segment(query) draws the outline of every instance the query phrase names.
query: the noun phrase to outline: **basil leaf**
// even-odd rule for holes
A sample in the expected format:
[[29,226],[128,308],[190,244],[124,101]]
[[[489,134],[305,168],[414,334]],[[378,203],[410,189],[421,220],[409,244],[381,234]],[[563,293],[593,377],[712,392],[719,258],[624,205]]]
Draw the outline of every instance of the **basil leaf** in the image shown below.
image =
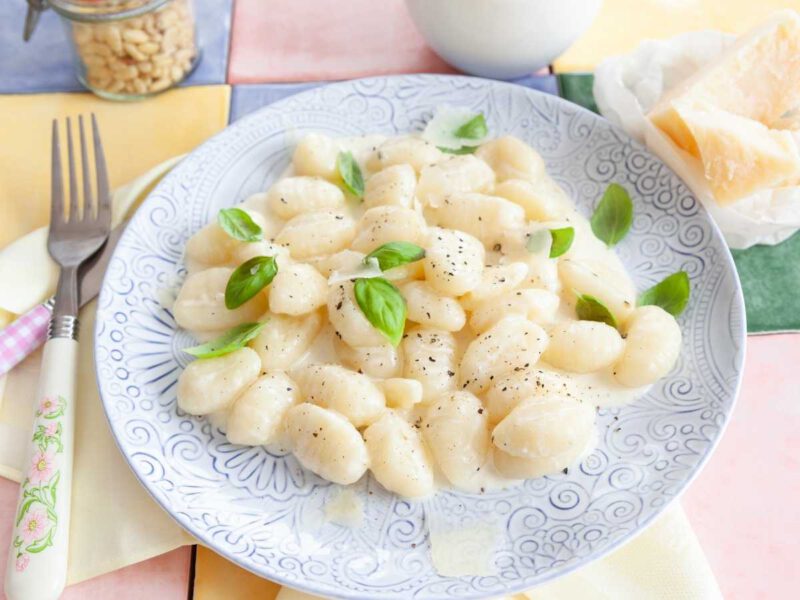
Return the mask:
[[441,146],[437,146],[439,150],[445,153],[457,155],[473,154],[478,148],[478,146],[464,146],[457,149],[449,148]]
[[596,298],[590,295],[585,295],[577,294],[576,313],[580,320],[596,321],[605,323],[615,328],[617,327],[617,322],[615,318],[608,308],[600,301]]
[[455,137],[473,140],[484,138],[488,133],[488,128],[483,114],[480,113],[456,129],[454,133]]
[[337,169],[348,191],[359,198],[363,197],[365,188],[363,176],[359,166],[351,152],[340,152],[337,157]]
[[378,261],[381,271],[386,271],[402,265],[418,261],[425,257],[426,253],[424,249],[414,244],[403,241],[385,243],[373,251],[363,259],[363,263],[367,265],[369,260],[374,258]]
[[199,345],[183,349],[183,351],[200,359],[211,358],[225,355],[243,347],[252,339],[256,337],[266,323],[247,323],[236,326],[218,338],[209,342]]
[[627,190],[618,184],[613,183],[608,186],[591,218],[591,227],[596,237],[606,243],[608,247],[612,247],[624,238],[631,226],[633,217],[633,205]]
[[225,291],[225,307],[231,310],[237,308],[253,297],[272,281],[278,271],[278,266],[273,256],[258,256],[248,260],[235,269],[228,280]]
[[260,241],[263,237],[263,233],[261,227],[253,221],[252,217],[244,210],[239,208],[227,208],[219,211],[217,220],[222,229],[231,237],[238,240],[246,242],[253,242]]
[[551,229],[550,232],[552,238],[552,242],[549,257],[552,258],[556,258],[566,253],[570,248],[574,239],[574,227],[564,227],[566,228],[555,229]]
[[389,339],[393,346],[398,346],[403,336],[407,312],[407,307],[404,299],[397,288],[388,281],[380,277],[356,279],[354,287],[354,294],[358,305],[369,322]]
[[688,302],[690,295],[690,284],[688,274],[684,271],[679,271],[669,276],[640,295],[638,302],[639,306],[650,305],[659,306],[667,312],[676,317],[682,313]]

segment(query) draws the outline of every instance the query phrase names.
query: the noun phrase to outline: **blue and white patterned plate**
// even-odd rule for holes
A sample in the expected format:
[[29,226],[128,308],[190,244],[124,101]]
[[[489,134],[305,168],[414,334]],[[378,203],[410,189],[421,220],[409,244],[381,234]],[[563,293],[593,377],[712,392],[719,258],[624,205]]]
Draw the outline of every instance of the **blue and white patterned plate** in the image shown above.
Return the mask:
[[[689,190],[668,168],[608,122],[568,102],[514,85],[464,77],[424,75],[369,79],[328,85],[285,99],[242,119],[194,151],[160,183],[132,219],[115,252],[99,298],[96,339],[96,366],[102,399],[115,438],[138,478],[165,510],[200,541],[236,563],[260,575],[318,595],[357,599],[483,598],[528,588],[566,573],[605,554],[640,531],[682,491],[712,452],[731,413],[741,378],[745,332],[742,294],[731,258],[719,232]],[[579,469],[480,496],[446,491],[424,502],[409,502],[387,493],[368,476],[355,486],[364,502],[364,523],[354,530],[326,521],[323,508],[339,489],[305,470],[290,456],[274,456],[263,449],[233,446],[205,420],[184,415],[176,409],[176,380],[188,357],[179,350],[191,343],[158,299],[183,276],[182,255],[185,241],[219,211],[266,187],[289,163],[291,143],[308,130],[342,137],[373,132],[393,134],[419,130],[440,104],[467,106],[486,115],[492,133],[512,133],[532,144],[545,158],[548,170],[587,215],[609,182],[624,184],[636,201],[633,228],[617,250],[641,290],[680,268],[691,274],[692,300],[680,320],[684,338],[683,351],[674,372],[633,405],[601,411],[598,420],[600,443]],[[430,561],[426,519],[435,513],[455,523],[493,522],[502,532],[493,560],[494,575],[454,578],[438,576]]]

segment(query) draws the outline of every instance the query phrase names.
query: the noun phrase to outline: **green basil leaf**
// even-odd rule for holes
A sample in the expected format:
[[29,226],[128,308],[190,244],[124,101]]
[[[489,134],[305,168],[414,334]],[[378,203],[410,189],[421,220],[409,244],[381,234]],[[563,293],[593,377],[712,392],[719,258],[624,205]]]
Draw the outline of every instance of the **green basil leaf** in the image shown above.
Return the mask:
[[488,128],[483,114],[480,113],[459,127],[454,133],[456,137],[464,139],[476,140],[485,137],[488,133]]
[[688,274],[684,271],[679,271],[669,276],[640,295],[638,302],[639,306],[650,305],[655,305],[660,307],[672,315],[676,317],[682,313],[688,302],[690,295],[690,284]]
[[552,242],[549,257],[552,258],[556,258],[566,253],[570,248],[574,239],[574,227],[564,227],[566,228],[552,229],[550,231]]
[[633,218],[633,205],[627,190],[618,184],[612,183],[607,188],[591,219],[591,227],[596,237],[606,243],[608,247],[612,247],[624,238],[631,226]]
[[614,316],[604,304],[596,298],[590,295],[585,295],[577,294],[576,313],[580,320],[596,321],[605,323],[615,328],[617,327],[617,322]]
[[464,146],[460,148],[456,149],[439,146],[438,147],[439,150],[445,153],[456,155],[460,155],[473,154],[478,148],[478,146]]
[[425,257],[426,253],[424,249],[414,244],[403,241],[385,243],[373,251],[363,259],[363,263],[366,265],[370,259],[376,259],[382,272],[402,265],[418,261]]
[[359,198],[363,197],[365,188],[363,176],[359,166],[351,152],[340,152],[337,157],[337,169],[348,191]]
[[200,359],[211,358],[225,355],[243,347],[252,339],[256,337],[266,323],[247,323],[239,325],[229,330],[219,338],[203,344],[183,349],[183,351]]
[[236,309],[253,297],[265,287],[271,283],[278,271],[278,266],[274,256],[258,256],[248,260],[235,269],[228,280],[225,291],[225,307],[231,310]]
[[356,279],[354,287],[354,294],[358,305],[369,322],[389,339],[393,346],[398,346],[403,336],[407,312],[406,303],[399,290],[388,281],[380,277]]
[[227,208],[219,211],[218,216],[218,223],[229,236],[235,239],[246,242],[253,242],[260,241],[263,237],[263,233],[261,228],[251,217],[247,212],[239,208]]

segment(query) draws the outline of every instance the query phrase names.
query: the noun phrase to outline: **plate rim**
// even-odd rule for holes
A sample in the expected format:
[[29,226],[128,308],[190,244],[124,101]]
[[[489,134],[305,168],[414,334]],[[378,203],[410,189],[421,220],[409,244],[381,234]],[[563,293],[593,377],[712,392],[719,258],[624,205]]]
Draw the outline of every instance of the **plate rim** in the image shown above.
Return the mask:
[[[331,86],[351,86],[358,83],[372,83],[390,80],[416,79],[475,81],[493,87],[509,88],[526,94],[545,97],[550,101],[567,106],[578,115],[590,115],[595,122],[599,121],[649,157],[656,161],[685,186],[706,217],[714,236],[719,240],[724,251],[721,256],[734,282],[734,302],[741,318],[741,325],[736,339],[740,342],[740,359],[735,384],[732,389],[730,408],[726,411],[718,433],[692,471],[681,483],[675,495],[642,521],[637,528],[613,541],[599,551],[576,559],[574,563],[542,574],[534,587],[511,584],[506,593],[516,593],[554,581],[607,556],[624,545],[636,539],[677,502],[702,471],[716,451],[738,404],[747,353],[747,336],[746,315],[742,286],[731,252],[717,224],[689,186],[661,159],[620,127],[596,113],[560,97],[510,81],[502,81],[464,75],[410,73],[365,77],[332,82],[326,82],[260,107],[232,122],[187,153],[149,192],[130,217],[119,241],[131,234],[128,227],[153,196],[173,179],[190,158],[223,136],[230,135],[234,128],[245,128],[247,123],[280,104]],[[371,597],[366,592],[308,585],[309,580],[295,581],[276,573],[264,574],[217,545],[201,529],[192,527],[190,520],[171,512],[136,469],[120,443],[119,436],[110,416],[98,367],[99,361],[96,349],[100,339],[101,331],[96,322],[92,339],[95,379],[103,412],[116,446],[131,471],[148,494],[169,517],[198,542],[242,568],[260,577],[299,591],[349,600],[364,600]],[[105,271],[98,296],[98,306],[103,306],[101,300],[110,293],[111,270]],[[458,595],[465,600],[478,600],[487,597],[476,592]],[[450,600],[451,596],[426,595],[424,600]],[[125,245],[119,243],[110,257],[112,262]],[[389,593],[383,598],[401,598]],[[457,577],[446,577],[453,580],[465,579]]]

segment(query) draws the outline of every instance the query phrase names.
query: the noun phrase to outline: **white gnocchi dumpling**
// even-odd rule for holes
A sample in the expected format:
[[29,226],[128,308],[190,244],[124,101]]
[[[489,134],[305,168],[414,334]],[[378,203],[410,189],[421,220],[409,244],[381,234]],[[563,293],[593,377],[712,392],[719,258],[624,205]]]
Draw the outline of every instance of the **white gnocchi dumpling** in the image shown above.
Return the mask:
[[257,336],[248,343],[249,347],[256,351],[263,365],[264,370],[285,370],[290,368],[306,354],[321,328],[323,323],[323,316],[318,311],[299,316],[275,314],[267,314],[266,319],[267,323]]
[[434,492],[434,481],[432,461],[417,429],[394,411],[389,410],[364,431],[364,438],[370,461],[370,470],[381,485],[388,490],[406,497],[424,497]]
[[353,347],[359,347],[364,346],[369,347],[380,346],[386,343],[387,339],[378,330],[374,328],[364,315],[357,303],[354,293],[354,281],[345,281],[329,287],[327,310],[328,317],[335,330],[344,342]]
[[[227,264],[230,260],[232,254],[237,247],[248,246],[249,242],[243,242],[229,236],[217,222],[212,222],[198,231],[186,241],[185,254],[187,261],[207,267]],[[244,210],[259,227],[265,225],[265,219],[260,213],[253,210]]]
[[238,266],[251,259],[264,256],[270,257],[274,257],[279,269],[285,268],[294,262],[290,257],[288,249],[272,242],[263,241],[241,244],[233,249],[231,261],[232,265]]
[[467,347],[460,364],[460,386],[477,394],[484,392],[491,384],[493,380],[511,371],[527,369],[535,365],[547,346],[549,339],[545,330],[540,326],[518,315],[510,315],[502,319],[490,328],[475,338]]
[[559,277],[558,260],[535,254],[531,254],[523,259],[527,269],[527,275],[521,286],[539,289],[543,289],[556,294],[560,293],[561,289],[561,282]]
[[522,179],[508,179],[495,186],[493,193],[518,205],[523,209],[528,220],[543,222],[563,219],[573,211],[570,200],[559,186],[549,177],[545,175],[533,181]]
[[327,302],[328,288],[327,280],[311,265],[303,263],[295,263],[279,269],[268,289],[269,308],[272,313],[294,315],[299,315],[312,312],[324,306]]
[[238,396],[229,411],[225,427],[227,439],[233,444],[252,445],[264,445],[279,441],[282,434],[283,419],[290,408],[300,402],[300,395],[298,387],[292,379],[282,371],[276,371],[261,376],[252,383],[242,394]]
[[520,289],[507,292],[498,297],[483,301],[472,311],[469,321],[471,329],[477,333],[481,333],[508,315],[521,315],[534,322],[543,325],[551,323],[555,318],[560,302],[559,296],[546,290],[536,289]]
[[369,458],[365,443],[357,429],[342,415],[336,412],[311,403],[302,403],[289,409],[285,419],[285,431],[291,450],[302,466],[329,481],[344,485],[356,482],[364,475],[369,465]]
[[178,407],[189,414],[200,415],[227,410],[239,394],[255,381],[261,370],[261,362],[257,354],[248,348],[242,348],[226,355],[193,361],[182,371],[178,379],[177,394]]
[[257,321],[266,311],[267,299],[265,293],[259,293],[236,309],[227,309],[225,305],[225,290],[233,269],[221,267],[204,270],[189,275],[184,282],[173,305],[173,314],[177,324],[184,329],[197,332],[212,331],[231,328],[244,323]]
[[296,146],[292,159],[292,163],[295,171],[298,175],[305,176],[321,177],[333,181],[338,177],[337,160],[340,149],[338,142],[326,135],[316,133],[312,133],[303,137]]
[[550,330],[550,341],[543,357],[545,361],[556,368],[575,373],[589,373],[608,367],[619,359],[626,343],[615,328],[601,322],[578,320],[557,324]]
[[364,206],[368,209],[378,206],[395,206],[403,208],[412,208],[417,181],[414,169],[410,164],[397,164],[379,171],[368,178],[365,185]]
[[521,230],[525,223],[525,212],[520,206],[503,198],[477,193],[453,193],[443,199],[440,205],[431,211],[436,224],[441,227],[463,231],[478,239],[485,245],[490,247],[502,241],[508,231]]
[[449,332],[421,327],[417,327],[407,330],[401,345],[404,357],[404,363],[403,374],[405,378],[414,379],[422,384],[424,401],[429,401],[443,392],[455,389],[457,380],[457,360],[456,356],[457,344],[453,335]]
[[487,142],[481,145],[477,151],[476,156],[487,163],[491,168],[500,182],[510,179],[523,179],[531,181],[535,181],[545,176],[545,167],[543,159],[536,151],[523,141],[511,135],[507,135]]
[[353,249],[363,252],[368,253],[384,244],[395,241],[404,241],[416,244],[420,244],[424,242],[426,236],[427,228],[425,221],[419,213],[411,209],[395,206],[380,206],[366,210],[357,227],[357,234],[352,243]]
[[511,455],[494,446],[492,454],[494,467],[501,476],[511,479],[522,479],[537,478],[562,472],[577,461],[583,451],[577,446],[569,451],[559,455],[544,457],[523,457]]
[[463,232],[439,228],[432,228],[429,233],[424,262],[424,270],[426,279],[433,289],[444,295],[461,296],[480,285],[484,265],[485,249],[479,240]]
[[298,259],[303,259],[318,255],[331,254],[340,251],[351,243],[355,235],[356,228],[353,219],[344,212],[329,210],[299,214],[287,222],[275,239],[277,243],[288,248],[292,257]]
[[613,262],[609,259],[616,256],[610,253],[606,259],[586,259],[576,260],[565,258],[559,261],[558,266],[559,275],[564,289],[592,296],[604,304],[620,324],[624,324],[633,312],[636,300],[636,291],[632,282],[618,261]]
[[504,452],[518,457],[535,458],[557,456],[576,448],[583,449],[592,435],[596,413],[595,407],[589,403],[582,402],[565,395],[553,393],[541,398],[523,401],[495,426],[491,433],[492,444]]
[[371,377],[380,379],[398,376],[402,373],[403,358],[400,348],[396,348],[387,342],[379,346],[366,346],[352,347],[336,336],[334,336],[334,346],[337,357],[343,364],[353,370]]
[[324,277],[328,278],[335,272],[353,272],[362,265],[365,253],[353,251],[349,249],[345,249],[333,254],[307,258],[306,261],[317,269]]
[[388,139],[380,145],[368,160],[367,167],[373,171],[379,171],[395,165],[409,165],[418,173],[427,165],[432,165],[442,160],[444,154],[434,145],[420,137],[410,136],[401,136]]
[[514,370],[494,379],[484,397],[485,403],[491,423],[497,423],[503,419],[522,401],[540,398],[553,394],[559,394],[588,402],[588,396],[583,388],[573,382],[569,377],[553,371],[548,371],[537,368]]
[[442,205],[446,197],[458,192],[489,192],[495,183],[495,174],[486,163],[471,155],[453,156],[435,164],[423,168],[417,185],[416,194],[420,201],[425,205],[436,208]]
[[[269,210],[268,196],[267,192],[258,192],[248,197],[240,206],[248,211],[253,217],[253,212],[257,212],[260,218],[254,217],[254,219],[261,228],[264,240],[272,240],[283,227],[285,225],[285,221],[274,214]],[[251,243],[246,245],[253,245]]]
[[441,394],[427,408],[421,429],[438,466],[442,472],[453,485],[460,488],[470,488],[482,467],[486,464],[490,447],[490,439],[487,415],[479,399],[468,391],[457,391]]
[[459,299],[462,306],[468,310],[473,310],[484,301],[498,297],[518,287],[524,280],[529,271],[524,262],[512,262],[512,263],[488,266],[483,269],[480,282],[476,287]]
[[268,191],[268,204],[271,211],[281,219],[288,220],[300,214],[325,210],[339,210],[345,206],[345,196],[339,187],[321,178],[304,176],[296,176],[284,178],[275,183]]
[[443,296],[434,290],[426,281],[411,281],[401,286],[400,291],[406,301],[409,320],[430,328],[453,332],[459,331],[464,327],[466,320],[466,314],[460,303],[455,299],[447,296]]
[[377,419],[385,409],[385,401],[382,391],[369,377],[334,364],[305,366],[296,373],[296,378],[301,388],[306,401],[335,411],[345,416],[356,428],[368,425]]
[[625,348],[619,361],[614,367],[614,375],[617,381],[628,387],[637,387],[651,384],[667,374],[674,366],[680,353],[682,338],[680,327],[671,315],[658,306],[643,306],[635,309],[629,321],[626,333]]
[[383,391],[387,407],[398,410],[408,411],[423,401],[423,387],[421,382],[415,379],[399,377],[383,379],[379,384]]

